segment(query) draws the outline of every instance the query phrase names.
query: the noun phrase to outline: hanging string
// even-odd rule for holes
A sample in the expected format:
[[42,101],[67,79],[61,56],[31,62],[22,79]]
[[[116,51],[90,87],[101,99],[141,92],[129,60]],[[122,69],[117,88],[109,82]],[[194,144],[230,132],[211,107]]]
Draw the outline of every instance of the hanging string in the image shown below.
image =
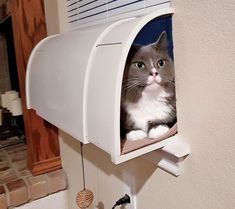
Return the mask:
[[83,143],[79,143],[81,144],[81,153],[82,167],[83,183],[83,189],[84,191],[86,187],[85,184],[85,175],[84,162],[83,149]]
[[80,143],[81,149],[81,154],[82,168],[83,184],[83,190],[79,192],[78,193],[76,197],[76,204],[77,204],[79,208],[84,209],[88,208],[91,204],[94,198],[93,192],[91,190],[87,189],[86,188],[85,181],[86,183],[85,178],[85,173],[84,162],[83,147],[83,143]]

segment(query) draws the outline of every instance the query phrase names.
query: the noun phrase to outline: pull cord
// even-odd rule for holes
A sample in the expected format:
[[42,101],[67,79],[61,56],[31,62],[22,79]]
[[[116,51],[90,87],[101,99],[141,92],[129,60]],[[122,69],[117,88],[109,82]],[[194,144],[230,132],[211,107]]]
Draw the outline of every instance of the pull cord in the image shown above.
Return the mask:
[[82,168],[83,182],[83,189],[84,191],[86,187],[85,182],[85,173],[84,162],[83,149],[83,143],[79,143],[81,144],[81,154]]

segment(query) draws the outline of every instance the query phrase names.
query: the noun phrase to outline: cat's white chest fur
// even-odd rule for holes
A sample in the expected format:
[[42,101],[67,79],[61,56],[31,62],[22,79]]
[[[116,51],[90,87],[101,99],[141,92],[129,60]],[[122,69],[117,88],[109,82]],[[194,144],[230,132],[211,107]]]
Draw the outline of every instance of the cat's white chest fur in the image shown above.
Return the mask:
[[126,105],[127,112],[129,113],[130,117],[130,118],[135,124],[135,126],[141,129],[147,133],[148,129],[148,124],[150,121],[163,120],[168,116],[171,111],[170,107],[164,104],[164,99],[168,96],[170,95],[162,89],[157,93],[152,91],[145,90],[142,92],[142,96],[137,103],[131,103],[127,102]]

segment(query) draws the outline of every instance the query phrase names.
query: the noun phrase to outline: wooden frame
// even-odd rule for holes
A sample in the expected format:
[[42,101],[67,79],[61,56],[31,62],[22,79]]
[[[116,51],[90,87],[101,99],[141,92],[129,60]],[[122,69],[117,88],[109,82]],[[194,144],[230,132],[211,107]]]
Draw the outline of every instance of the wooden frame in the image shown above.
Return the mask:
[[20,88],[20,94],[22,99],[24,120],[25,128],[25,132],[28,150],[28,165],[31,172],[35,175],[55,170],[61,168],[61,163],[58,136],[58,129],[43,119],[36,115],[35,111],[25,109],[26,108],[25,80],[26,68],[29,56],[33,48],[39,41],[47,36],[44,9],[44,4],[43,0],[34,1],[32,0],[10,0],[10,8],[12,20],[15,48],[16,58]]

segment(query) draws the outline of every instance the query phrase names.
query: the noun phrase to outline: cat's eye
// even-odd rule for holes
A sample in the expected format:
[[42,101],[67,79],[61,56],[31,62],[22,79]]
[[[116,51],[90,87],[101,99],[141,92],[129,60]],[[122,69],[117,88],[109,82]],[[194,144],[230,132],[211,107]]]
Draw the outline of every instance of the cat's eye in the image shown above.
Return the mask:
[[145,64],[142,62],[137,62],[133,64],[135,65],[135,67],[139,68],[137,69],[141,69],[145,68]]
[[164,67],[166,63],[163,59],[161,59],[157,62],[157,66],[160,68]]

